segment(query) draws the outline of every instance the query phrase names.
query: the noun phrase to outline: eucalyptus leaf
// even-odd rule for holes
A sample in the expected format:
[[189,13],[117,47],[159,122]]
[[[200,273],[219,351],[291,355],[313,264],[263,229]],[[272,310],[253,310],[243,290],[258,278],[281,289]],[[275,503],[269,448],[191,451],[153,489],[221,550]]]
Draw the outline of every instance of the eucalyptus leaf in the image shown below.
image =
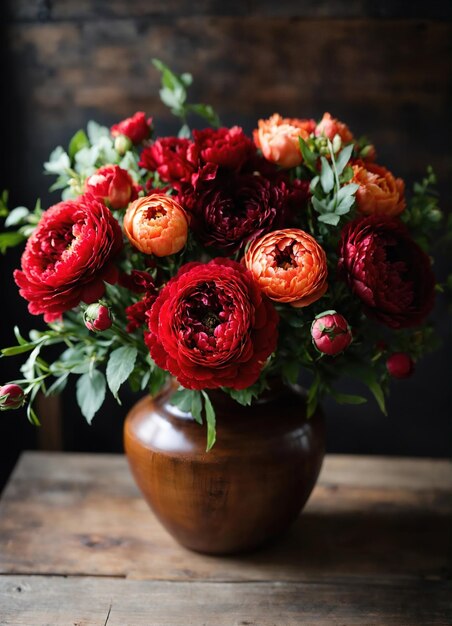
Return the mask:
[[328,205],[325,200],[320,200],[314,196],[312,196],[311,200],[313,207],[315,211],[321,214],[325,213],[328,209]]
[[212,448],[215,443],[216,439],[216,417],[215,412],[210,399],[208,395],[205,391],[201,391],[204,398],[204,405],[206,417],[207,427],[207,440],[206,453]]
[[340,216],[336,214],[332,213],[328,213],[318,216],[318,221],[329,225],[336,226],[337,226],[340,220]]
[[70,166],[70,160],[69,156],[65,151],[62,146],[58,146],[51,153],[48,161],[44,163],[44,168],[47,173],[54,174],[61,174],[66,173]]
[[336,168],[338,176],[340,176],[344,170],[350,159],[354,148],[354,144],[349,144],[343,148],[339,154],[335,159]]
[[20,224],[30,213],[29,209],[23,206],[18,206],[11,211],[7,217],[4,224],[6,228]]
[[201,395],[199,391],[193,391],[191,399],[191,404],[190,411],[192,416],[198,424],[203,424],[202,415],[202,399]]
[[76,395],[77,401],[83,415],[90,425],[94,416],[102,405],[105,398],[106,388],[106,382],[104,374],[95,368],[91,373],[85,373],[78,379],[76,387]]
[[356,405],[363,404],[367,402],[366,398],[362,396],[342,393],[332,391],[332,395],[335,400],[338,404],[349,404]]
[[118,391],[120,387],[128,378],[134,368],[137,356],[137,349],[132,346],[121,346],[113,351],[110,355],[106,370],[106,374],[108,385],[112,393],[118,401]]
[[321,161],[322,167],[321,165],[320,182],[323,190],[327,195],[334,187],[334,173],[332,168],[330,164],[326,158],[322,156]]

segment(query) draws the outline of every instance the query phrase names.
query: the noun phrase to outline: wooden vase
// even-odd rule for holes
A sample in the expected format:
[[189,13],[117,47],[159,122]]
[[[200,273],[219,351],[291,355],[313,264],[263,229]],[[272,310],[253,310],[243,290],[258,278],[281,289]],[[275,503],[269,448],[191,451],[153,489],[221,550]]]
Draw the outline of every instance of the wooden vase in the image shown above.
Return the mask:
[[288,388],[280,385],[270,391],[259,401],[247,407],[241,406],[221,391],[208,392],[217,415],[217,443],[206,453],[206,429],[194,421],[190,414],[183,413],[169,402],[175,386],[168,386],[155,398],[145,397],[136,404],[127,416],[124,433],[125,449],[132,472],[138,486],[157,517],[175,539],[192,550],[213,554],[227,554],[250,550],[268,541],[283,531],[296,519],[314,487],[320,471],[325,449],[324,419],[320,411],[307,420],[305,396],[299,388]]

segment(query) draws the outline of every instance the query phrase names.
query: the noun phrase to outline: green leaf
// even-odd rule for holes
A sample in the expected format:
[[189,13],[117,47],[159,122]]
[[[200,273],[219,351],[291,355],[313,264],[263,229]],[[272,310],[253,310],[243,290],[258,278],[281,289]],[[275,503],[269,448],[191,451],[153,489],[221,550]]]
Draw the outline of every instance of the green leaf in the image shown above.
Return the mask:
[[282,367],[282,371],[283,375],[290,384],[294,384],[297,382],[300,369],[300,364],[296,361],[292,361],[288,360],[290,361],[285,361]]
[[322,168],[321,166],[320,180],[323,191],[327,194],[333,189],[334,185],[334,173],[328,160],[323,156],[321,158]]
[[38,417],[31,404],[30,402],[27,406],[27,417],[30,422],[31,423],[36,426],[41,426],[40,421]]
[[5,254],[8,248],[14,247],[22,243],[26,239],[21,233],[15,232],[7,232],[5,233],[0,233],[0,253]]
[[336,402],[340,404],[348,404],[357,405],[362,404],[367,402],[366,398],[362,396],[342,393],[331,391],[331,393]]
[[191,404],[190,411],[193,417],[199,424],[203,424],[202,415],[202,398],[201,394],[197,391],[193,391],[191,399]]
[[341,176],[341,181],[342,183],[346,183],[352,179],[354,174],[353,168],[351,166],[347,165],[344,170]]
[[313,416],[317,407],[318,401],[320,378],[317,373],[310,387],[307,397],[307,419]]
[[184,388],[180,388],[172,395],[171,400],[171,404],[178,407],[181,412],[188,413],[191,411],[192,401],[192,391]]
[[78,379],[76,387],[76,393],[77,401],[83,415],[90,425],[94,416],[102,405],[105,397],[106,389],[106,382],[104,374],[98,370],[94,369],[91,373],[85,373]]
[[247,406],[251,405],[252,401],[259,395],[260,391],[257,386],[253,385],[253,386],[243,389],[238,390],[230,388],[224,388],[224,391],[229,394],[231,398],[243,406]]
[[17,225],[23,221],[31,212],[27,208],[23,206],[19,206],[12,210],[7,217],[4,224],[6,228]]
[[87,135],[84,130],[80,129],[74,135],[70,141],[68,149],[69,156],[72,160],[77,152],[83,148],[90,146],[89,140]]
[[[89,120],[87,126],[87,133],[89,141],[91,145],[96,144],[103,137],[110,137],[110,130],[106,127],[104,127],[92,120]],[[83,148],[79,148],[79,151],[83,149]],[[89,146],[85,146],[86,149]]]
[[167,379],[168,374],[163,370],[155,366],[155,367],[152,371],[150,379],[149,387],[149,391],[152,396],[156,396],[162,388],[165,383]]
[[1,194],[0,195],[0,217],[4,217],[8,215],[9,212],[8,207],[8,200],[9,194],[7,190],[3,190]]
[[182,139],[186,138],[190,138],[191,134],[191,132],[189,127],[187,124],[183,124],[180,129],[178,133],[178,138],[182,138]]
[[325,214],[318,216],[318,221],[319,221],[326,224],[328,224],[336,227],[340,220],[340,215],[338,215],[331,213],[327,213],[329,214]]
[[118,395],[118,391],[121,385],[128,379],[134,368],[137,356],[137,349],[132,346],[122,346],[111,352],[106,369],[106,374],[108,385],[115,398],[119,401]]
[[335,159],[337,173],[339,177],[340,176],[348,163],[351,157],[354,147],[353,143],[344,147],[339,154]]
[[29,352],[36,348],[36,343],[23,343],[20,345],[2,349],[0,353],[4,356],[13,356],[27,352]]
[[216,439],[216,419],[215,412],[209,397],[205,391],[201,391],[204,398],[204,406],[206,415],[207,429],[207,442],[206,453],[212,448],[215,443]]
[[206,120],[209,124],[215,128],[218,128],[220,125],[220,118],[211,105],[204,104],[198,103],[200,104],[193,104],[187,105],[187,110],[193,112],[202,118]]
[[374,379],[367,382],[369,388],[373,394],[381,411],[385,416],[387,413],[385,402],[385,398],[384,393],[381,386],[376,379]]
[[315,211],[321,214],[325,213],[327,211],[328,207],[328,206],[324,200],[320,200],[314,196],[311,199],[312,204]]
[[354,195],[358,189],[359,185],[353,183],[342,186],[337,193],[337,198],[338,202],[340,202],[344,199]]
[[67,382],[68,377],[70,372],[66,372],[58,377],[54,382],[48,389],[46,393],[46,396],[58,395],[65,389]]
[[61,146],[57,146],[51,153],[48,161],[44,163],[44,168],[47,173],[53,174],[57,174],[57,175],[66,173],[70,166],[70,160],[69,156]]

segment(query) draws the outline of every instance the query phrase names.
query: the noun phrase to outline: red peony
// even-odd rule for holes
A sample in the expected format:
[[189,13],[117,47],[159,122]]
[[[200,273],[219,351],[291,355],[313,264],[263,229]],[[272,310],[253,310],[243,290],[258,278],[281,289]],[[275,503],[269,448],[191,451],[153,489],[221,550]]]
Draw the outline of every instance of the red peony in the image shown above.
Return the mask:
[[174,375],[182,386],[192,389],[225,387],[244,389],[256,381],[266,360],[276,348],[278,315],[269,300],[262,296],[248,271],[240,264],[231,260],[217,258],[206,264],[194,262],[184,265],[175,277],[163,288],[148,314],[149,333],[145,337],[146,343],[156,364]]
[[221,128],[217,129],[207,128],[203,130],[194,130],[193,135],[195,143],[199,151],[202,160],[206,163],[211,163],[224,168],[234,170],[239,170],[246,161],[256,153],[256,148],[252,140],[248,138],[240,127],[235,126],[231,128]]
[[121,228],[107,207],[92,195],[86,194],[76,200],[64,201],[48,209],[43,215],[35,231],[28,241],[22,257],[22,271],[18,270],[14,271],[14,277],[22,296],[29,301],[29,311],[33,314],[44,314],[45,322],[51,322],[59,318],[62,313],[76,307],[80,302],[91,303],[96,301],[105,293],[104,281],[116,283],[118,271],[112,262],[121,250],[123,245]]
[[228,174],[218,175],[215,180],[196,191],[190,188],[178,198],[191,217],[190,226],[199,240],[205,245],[231,254],[245,245],[245,243],[279,225],[283,219],[289,190],[283,181],[273,182],[261,176],[249,174],[240,175]]
[[318,351],[329,356],[334,356],[344,351],[352,343],[352,335],[351,330],[345,318],[334,310],[330,310],[317,315],[311,326],[311,334],[313,342]]
[[121,209],[127,207],[128,203],[137,197],[134,182],[128,172],[117,165],[107,165],[100,168],[85,181],[85,191],[105,202],[113,209]]
[[182,182],[189,183],[193,175],[197,172],[199,164],[199,151],[193,142],[187,139],[172,137],[165,137],[155,141],[152,145],[142,150],[139,166],[153,172],[157,172],[162,181],[174,184]]
[[339,256],[339,268],[350,288],[363,302],[366,313],[393,328],[404,328],[420,324],[433,308],[435,281],[429,258],[410,237],[404,225],[398,219],[381,216],[370,216],[365,218],[359,218],[347,224],[342,231]]
[[133,144],[139,144],[150,136],[152,128],[152,118],[146,119],[146,116],[144,112],[136,112],[133,116],[125,119],[116,124],[111,127],[111,133],[114,138],[120,135],[125,135],[131,140]]

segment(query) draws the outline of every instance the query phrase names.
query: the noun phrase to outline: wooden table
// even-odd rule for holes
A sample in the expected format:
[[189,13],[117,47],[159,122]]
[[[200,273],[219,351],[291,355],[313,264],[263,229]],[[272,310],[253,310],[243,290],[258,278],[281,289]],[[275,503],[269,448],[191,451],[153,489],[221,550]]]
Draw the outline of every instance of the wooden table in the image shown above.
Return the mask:
[[0,502],[0,626],[340,626],[428,626],[452,624],[451,544],[452,540],[452,463],[441,461],[339,456],[328,456],[319,482],[303,515],[288,534],[266,549],[241,557],[208,557],[192,553],[177,545],[155,519],[135,487],[123,456],[34,453],[23,454]]

